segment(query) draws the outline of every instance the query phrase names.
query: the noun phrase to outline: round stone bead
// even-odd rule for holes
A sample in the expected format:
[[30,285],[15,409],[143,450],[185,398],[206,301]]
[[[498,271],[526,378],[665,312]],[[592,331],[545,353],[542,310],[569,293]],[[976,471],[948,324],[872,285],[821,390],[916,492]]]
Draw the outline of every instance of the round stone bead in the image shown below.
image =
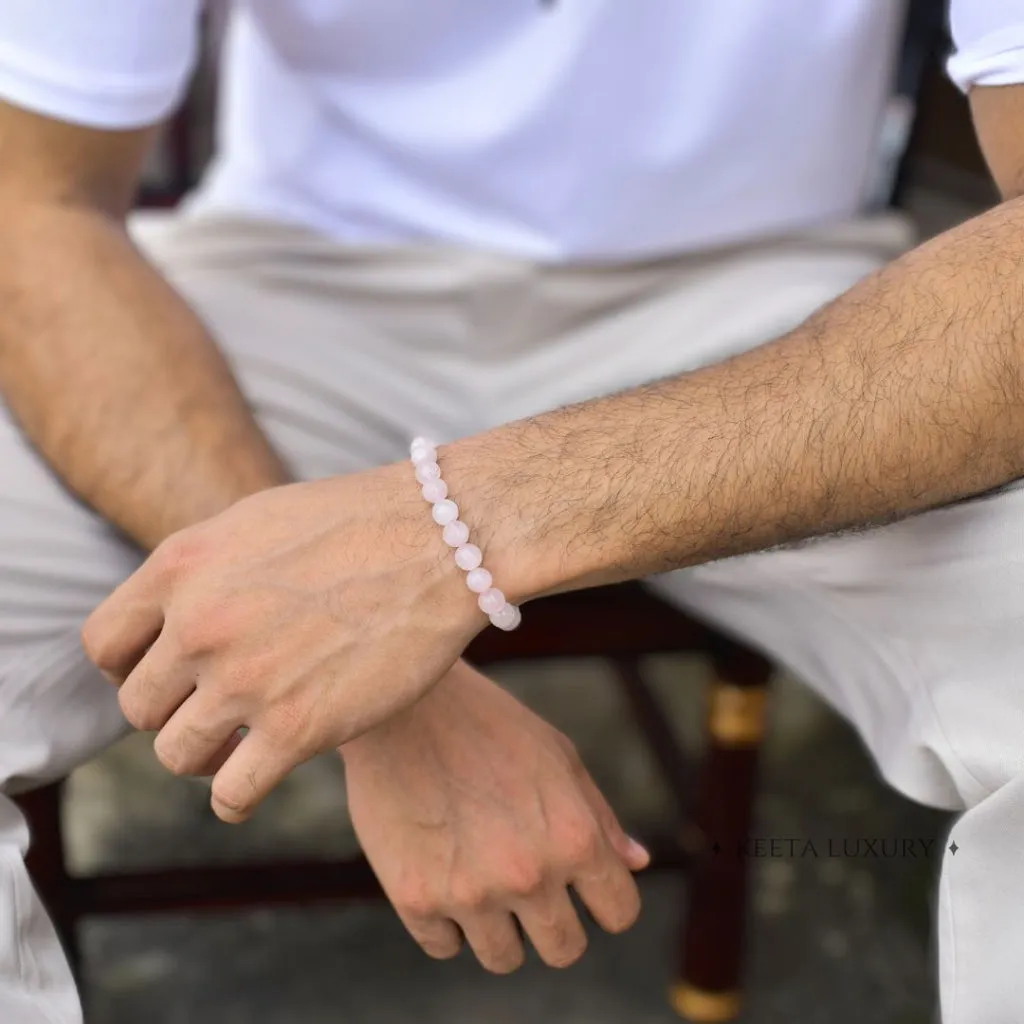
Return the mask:
[[469,538],[469,526],[460,520],[455,520],[444,527],[443,534],[443,540],[449,547],[458,548],[467,542]]
[[482,594],[490,589],[493,581],[491,573],[486,569],[478,567],[468,572],[466,582],[469,589],[475,593]]
[[434,504],[443,500],[447,497],[448,491],[447,483],[440,479],[426,481],[422,488],[422,495],[427,502]]
[[475,545],[467,543],[458,548],[455,554],[455,560],[457,565],[462,569],[468,572],[478,568],[482,563],[482,553],[480,548]]
[[445,499],[434,504],[432,511],[432,515],[434,520],[438,525],[445,526],[457,520],[459,513],[459,509],[455,502],[449,499]]
[[506,603],[505,595],[497,588],[491,587],[480,594],[478,601],[481,611],[488,615],[499,613]]
[[425,484],[430,481],[440,479],[441,475],[440,468],[436,462],[424,462],[416,465],[415,472],[415,477],[420,484]]
[[436,462],[437,458],[437,449],[433,446],[429,447],[417,448],[411,451],[411,457],[412,461],[417,467],[421,465]]
[[521,614],[517,606],[506,602],[500,610],[494,613],[490,614],[489,618],[492,625],[504,631],[512,631],[521,623]]
[[410,453],[414,452],[418,449],[423,449],[436,448],[436,443],[432,440],[422,436],[414,438],[410,446]]

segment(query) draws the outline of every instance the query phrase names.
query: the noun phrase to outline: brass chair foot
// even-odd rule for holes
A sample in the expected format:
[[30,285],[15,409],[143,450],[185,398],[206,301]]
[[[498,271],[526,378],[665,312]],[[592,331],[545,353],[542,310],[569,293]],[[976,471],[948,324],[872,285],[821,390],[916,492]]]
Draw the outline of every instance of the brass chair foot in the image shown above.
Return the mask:
[[673,986],[670,993],[671,1004],[678,1015],[693,1024],[724,1024],[732,1021],[739,1015],[741,1003],[739,994],[735,992],[713,992],[700,989],[686,983],[680,983]]

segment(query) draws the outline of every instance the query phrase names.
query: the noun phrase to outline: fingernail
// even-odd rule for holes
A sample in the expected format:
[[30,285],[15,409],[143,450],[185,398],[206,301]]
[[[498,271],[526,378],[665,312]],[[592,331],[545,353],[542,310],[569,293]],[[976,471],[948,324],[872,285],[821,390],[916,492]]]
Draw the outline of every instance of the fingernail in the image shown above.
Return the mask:
[[646,847],[634,838],[628,836],[629,842],[629,853],[631,857],[642,858],[647,861],[650,861],[651,857],[650,853]]

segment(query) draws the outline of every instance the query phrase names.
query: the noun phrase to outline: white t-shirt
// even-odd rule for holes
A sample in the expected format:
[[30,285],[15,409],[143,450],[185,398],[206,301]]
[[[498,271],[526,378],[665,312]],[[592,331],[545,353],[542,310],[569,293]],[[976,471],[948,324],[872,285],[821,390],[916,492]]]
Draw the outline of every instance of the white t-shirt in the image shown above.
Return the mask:
[[[848,216],[860,209],[869,180],[903,20],[903,0],[350,0],[236,0],[224,54],[218,157],[193,202],[202,209],[246,212],[305,224],[349,243],[385,243],[424,239],[469,245],[544,260],[648,257],[740,241]],[[155,122],[174,108],[194,63],[201,0],[0,0],[0,97],[52,116],[96,127],[125,128]],[[963,82],[975,75],[1012,75],[1006,47],[1022,34],[1019,4],[1005,0],[961,0],[960,21],[970,45],[956,66]]]
[[1024,83],[1024,0],[954,0],[951,12],[951,26],[958,49],[947,65],[951,77],[965,91],[974,86],[994,86]]

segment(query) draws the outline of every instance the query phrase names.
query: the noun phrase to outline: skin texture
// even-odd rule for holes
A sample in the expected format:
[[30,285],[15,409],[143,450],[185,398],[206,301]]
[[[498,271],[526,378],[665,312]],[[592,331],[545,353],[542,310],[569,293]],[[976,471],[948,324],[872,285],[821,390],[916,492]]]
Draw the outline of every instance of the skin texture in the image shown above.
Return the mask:
[[[289,495],[290,473],[257,426],[218,348],[196,316],[132,245],[123,224],[153,132],[98,132],[55,122],[0,103],[0,216],[7,255],[0,266],[0,391],[25,432],[67,485],[143,550],[157,549],[170,576],[192,567],[196,560],[181,532],[266,489],[275,508]],[[629,871],[646,867],[647,854],[621,843],[621,830],[605,808],[598,828],[596,789],[567,751],[568,741],[462,663],[415,713],[416,731],[430,730],[431,744],[412,743],[411,726],[372,730],[360,737],[358,757],[349,758],[349,800],[366,807],[365,786],[381,808],[401,808],[409,776],[453,804],[472,789],[474,801],[436,833],[432,856],[443,847],[458,865],[435,890],[436,906],[415,892],[416,927],[434,955],[451,955],[456,931],[446,915],[456,912],[470,924],[470,940],[487,968],[504,971],[515,967],[524,955],[517,931],[496,946],[496,932],[517,913],[546,959],[561,966],[582,953],[580,926],[566,894],[566,864],[586,870],[594,906],[616,930],[632,922],[639,903]],[[310,721],[269,719],[242,741],[234,728],[219,732],[200,766],[186,757],[207,736],[209,724],[190,701],[157,740],[157,754],[171,770],[216,773],[212,806],[224,820],[241,821],[252,809],[250,777],[261,783],[260,743],[288,734],[265,748],[271,763],[293,764]],[[364,812],[356,829],[366,835],[367,853],[382,878],[394,878],[393,849],[405,849],[404,869],[430,878],[426,849],[408,840],[405,818],[392,812],[388,829]],[[408,565],[440,593],[448,579],[431,525],[410,502]],[[451,711],[463,686],[472,691],[473,725],[493,738],[489,749],[476,748],[502,789],[481,789],[483,767],[465,755],[466,744]],[[308,589],[287,632],[297,642],[296,667],[309,658],[302,639],[315,621],[328,622],[336,609]],[[123,701],[133,724],[158,726],[175,710],[174,698],[154,687],[160,713],[128,693]],[[240,597],[222,606],[206,591],[207,622],[187,625],[183,641],[204,650],[206,626],[223,627]],[[271,565],[263,593],[235,576],[248,601],[269,603],[287,584]],[[539,812],[539,793],[579,826],[559,834]],[[511,830],[511,822],[525,826],[514,853],[485,839]],[[378,658],[367,700],[394,671],[390,658]],[[166,625],[146,663],[156,661],[178,635]],[[324,717],[331,738],[316,741],[334,747],[350,734]],[[411,896],[400,880],[388,882],[388,891],[406,907]],[[384,544],[378,515],[364,509],[364,525]],[[144,651],[135,647],[132,658],[108,669],[112,678],[125,673]],[[431,671],[442,676],[455,658],[431,662]],[[223,702],[213,701],[210,721],[224,721]],[[543,878],[545,887],[524,891],[523,879]],[[395,640],[383,636],[376,648],[382,654]],[[323,694],[330,677],[313,673]],[[247,707],[237,724],[257,721]],[[321,535],[310,519],[307,542]],[[543,766],[572,764],[560,774]],[[382,574],[380,600],[390,593]]]
[[[518,602],[551,591],[634,577],[849,527],[881,522],[994,486],[1024,473],[1024,409],[1018,324],[1024,311],[1024,207],[1018,199],[942,236],[867,279],[781,340],[705,370],[505,427],[441,449],[444,472],[509,599]],[[124,711],[139,727],[165,729],[157,745],[173,752],[176,771],[194,771],[243,723],[252,731],[214,780],[215,799],[240,817],[248,813],[295,763],[379,724],[426,693],[485,623],[424,507],[408,464],[261,493],[169,541],[89,619],[83,635],[89,655],[121,681]],[[200,739],[190,723],[206,723]]]
[[1024,139],[1020,130],[1024,122],[1024,86],[1005,86],[973,89],[969,98],[978,138],[991,172],[1004,198],[1015,198],[1024,194]]
[[218,349],[196,317],[131,244],[123,224],[153,132],[98,132],[57,123],[0,104],[0,213],[6,254],[0,277],[0,391],[28,436],[71,488],[142,547],[149,549],[173,532],[216,513],[252,491],[287,482],[290,475],[258,429]]
[[[861,283],[782,339],[707,369],[500,428],[441,450],[444,471],[510,600],[519,601],[552,591],[629,578],[829,532],[880,523],[987,489],[1024,474],[1024,270],[1024,204],[1014,199],[922,246]],[[135,721],[167,728],[182,771],[198,768],[221,735],[243,720],[253,728],[246,742],[277,751],[275,758],[224,765],[214,791],[241,816],[249,812],[290,764],[310,755],[318,744],[349,740],[423,697],[484,623],[471,598],[444,567],[428,572],[423,552],[430,517],[411,510],[418,499],[410,467],[397,466],[257,496],[171,540],[91,617],[82,635],[92,658],[122,680],[122,702]],[[1001,112],[988,106],[982,119],[994,167],[1024,166],[1015,135],[1003,122],[1020,98],[1005,97]],[[313,659],[298,672],[287,653],[294,642],[277,624],[304,621],[302,607],[319,600],[330,611],[304,627]],[[176,723],[194,701],[220,731],[193,745],[181,736]],[[234,610],[227,622],[204,617],[204,598],[213,595]],[[260,601],[247,600],[242,580],[258,583]],[[158,635],[160,656],[137,660]]]
[[[884,522],[988,489],[1024,474],[1024,319],[1024,200],[1014,199],[926,244],[866,279],[781,340],[703,370],[605,399],[557,411],[451,447],[444,472],[454,494],[468,494],[492,571],[518,597],[654,573],[836,531]],[[510,493],[523,503],[509,509]],[[522,512],[542,508],[540,518]]]
[[[408,930],[432,956],[443,958],[456,954],[464,934],[483,965],[504,974],[522,964],[523,952],[516,920],[549,966],[566,967],[582,956],[587,940],[566,890],[571,885],[596,920],[609,932],[621,932],[633,924],[640,910],[639,894],[627,865],[635,870],[647,865],[647,854],[627,837],[566,738],[485,677],[465,665],[436,686],[419,702],[376,730],[392,742],[357,739],[345,747],[346,774],[350,787],[350,811],[365,852]],[[507,808],[505,816],[493,815],[495,805]],[[466,865],[486,865],[486,871],[466,870]],[[447,741],[453,732],[462,738],[458,745]],[[438,770],[423,772],[423,765],[436,765]]]

